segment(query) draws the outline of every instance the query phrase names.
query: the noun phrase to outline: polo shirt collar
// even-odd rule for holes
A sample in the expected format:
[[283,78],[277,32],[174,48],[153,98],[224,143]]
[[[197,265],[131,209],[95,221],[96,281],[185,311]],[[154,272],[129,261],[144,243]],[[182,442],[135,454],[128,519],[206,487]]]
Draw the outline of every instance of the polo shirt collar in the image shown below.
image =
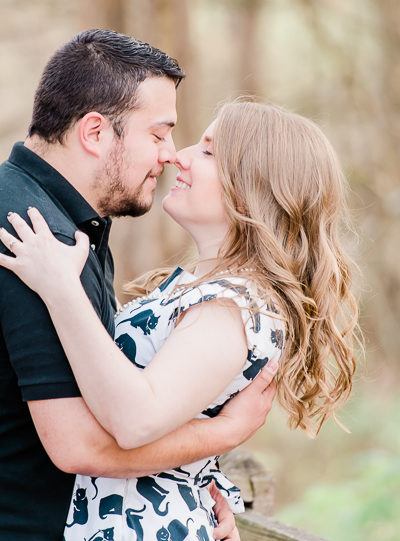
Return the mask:
[[38,182],[43,188],[48,193],[60,203],[69,215],[75,224],[80,225],[94,220],[104,225],[109,224],[110,220],[105,218],[101,218],[89,204],[73,186],[55,169],[51,165],[25,146],[22,142],[18,142],[14,146],[9,158],[10,162],[24,170]]

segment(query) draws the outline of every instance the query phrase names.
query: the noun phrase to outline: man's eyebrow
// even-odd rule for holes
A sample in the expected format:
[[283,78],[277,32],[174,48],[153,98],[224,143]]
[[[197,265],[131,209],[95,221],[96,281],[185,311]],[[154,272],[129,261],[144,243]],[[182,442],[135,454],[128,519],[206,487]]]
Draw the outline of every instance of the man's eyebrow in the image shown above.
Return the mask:
[[173,128],[174,127],[176,123],[172,121],[160,121],[151,125],[151,128],[163,126],[167,126],[171,128]]

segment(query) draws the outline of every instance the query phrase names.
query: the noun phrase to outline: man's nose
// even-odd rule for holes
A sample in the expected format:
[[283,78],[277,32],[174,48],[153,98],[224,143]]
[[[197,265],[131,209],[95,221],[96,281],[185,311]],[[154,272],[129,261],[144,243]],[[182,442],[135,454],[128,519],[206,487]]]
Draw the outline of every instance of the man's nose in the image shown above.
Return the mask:
[[159,156],[159,162],[162,163],[175,163],[176,159],[176,149],[173,141],[172,138],[162,147],[164,148],[160,149]]

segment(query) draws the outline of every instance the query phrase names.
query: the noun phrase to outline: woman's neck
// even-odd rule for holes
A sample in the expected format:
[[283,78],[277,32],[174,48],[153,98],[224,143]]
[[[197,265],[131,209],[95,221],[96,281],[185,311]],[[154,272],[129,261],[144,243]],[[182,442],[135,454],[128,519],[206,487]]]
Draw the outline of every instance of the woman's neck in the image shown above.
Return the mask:
[[213,270],[220,262],[219,252],[223,244],[228,232],[228,223],[221,223],[219,224],[211,224],[208,226],[202,223],[200,227],[185,227],[186,231],[190,234],[196,245],[198,253],[198,262],[194,271],[195,277],[201,277]]
[[197,243],[196,242],[199,256],[197,264],[194,273],[197,278],[203,276],[214,269],[216,267],[218,258],[218,253],[222,242],[214,240],[214,241],[205,242]]

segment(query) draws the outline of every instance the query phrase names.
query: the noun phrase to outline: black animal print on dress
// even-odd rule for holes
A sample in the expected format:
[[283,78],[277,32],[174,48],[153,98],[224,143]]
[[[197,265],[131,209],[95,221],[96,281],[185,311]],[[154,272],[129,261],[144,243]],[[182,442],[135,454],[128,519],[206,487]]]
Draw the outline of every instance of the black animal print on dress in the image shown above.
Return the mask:
[[125,322],[129,321],[132,327],[138,327],[142,330],[145,335],[150,334],[150,332],[156,328],[160,316],[155,316],[153,310],[148,309],[148,310],[141,311],[136,315],[131,318],[126,319],[118,323],[117,326]]
[[75,497],[73,499],[73,504],[74,508],[73,513],[73,522],[69,524],[66,524],[66,527],[69,528],[75,524],[79,524],[84,525],[88,520],[88,500],[86,496],[86,488],[78,488],[75,493]]
[[114,538],[114,528],[108,528],[103,530],[99,530],[88,539],[87,541],[116,541]]
[[98,488],[96,484],[97,477],[91,477],[91,482],[95,489],[95,493],[93,497],[92,496],[92,500],[96,498],[98,494]]
[[186,525],[176,519],[172,520],[169,524],[167,528],[170,534],[170,541],[183,541],[187,538],[189,531],[188,524],[194,521],[190,518],[186,521]]
[[147,506],[144,506],[142,510],[126,509],[126,522],[128,527],[136,532],[136,541],[143,541],[143,528],[141,524],[141,519],[142,521],[145,516],[137,514],[143,512]]
[[112,514],[118,515],[122,515],[123,501],[122,496],[116,494],[112,494],[105,497],[100,500],[99,509],[99,515],[101,519],[103,519]]
[[162,292],[167,289],[168,285],[169,286],[181,273],[182,275],[183,269],[179,267],[163,282],[158,287],[161,293]]
[[206,528],[203,526],[201,526],[200,529],[198,529],[196,533],[197,539],[199,541],[210,541]]
[[197,508],[197,502],[195,498],[194,497],[193,492],[190,486],[178,484],[178,489],[189,510],[192,511]]
[[144,366],[136,362],[136,352],[137,350],[135,341],[128,335],[130,334],[124,333],[114,340],[118,346],[121,350],[136,366],[140,368],[144,368]]
[[156,537],[157,541],[169,541],[170,537],[169,532],[163,525],[156,533]]
[[260,358],[254,357],[253,352],[249,351],[249,354],[247,358],[251,363],[251,364],[247,369],[243,371],[243,376],[250,381],[253,380],[267,363],[269,359],[268,357]]
[[170,492],[164,488],[156,482],[154,478],[150,477],[144,477],[137,480],[136,488],[138,492],[152,504],[154,510],[157,514],[161,516],[165,516],[168,512],[169,501],[166,503],[164,511],[159,508],[163,504],[167,494]]

